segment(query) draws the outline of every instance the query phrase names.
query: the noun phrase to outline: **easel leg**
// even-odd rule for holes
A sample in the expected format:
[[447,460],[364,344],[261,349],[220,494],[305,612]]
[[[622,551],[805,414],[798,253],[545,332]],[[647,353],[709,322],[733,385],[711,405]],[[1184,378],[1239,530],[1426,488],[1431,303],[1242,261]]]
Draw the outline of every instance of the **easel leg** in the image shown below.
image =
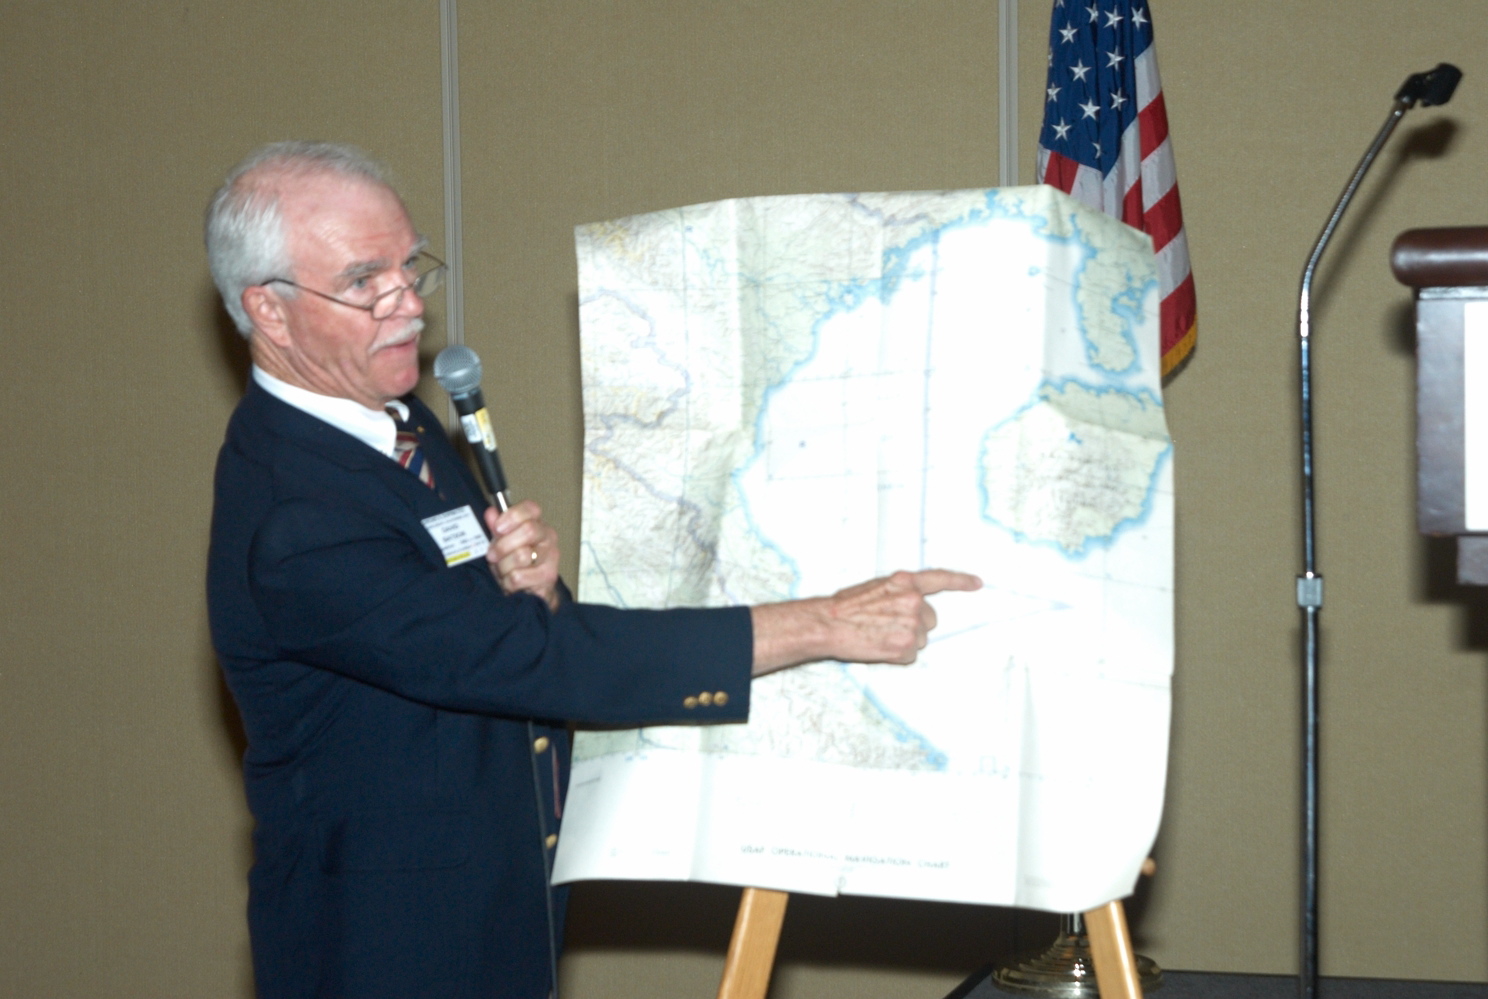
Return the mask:
[[1136,966],[1136,961],[1122,903],[1118,900],[1084,913],[1084,918],[1101,999],[1143,999]]
[[765,889],[747,888],[743,891],[717,999],[765,999],[789,896],[787,892]]

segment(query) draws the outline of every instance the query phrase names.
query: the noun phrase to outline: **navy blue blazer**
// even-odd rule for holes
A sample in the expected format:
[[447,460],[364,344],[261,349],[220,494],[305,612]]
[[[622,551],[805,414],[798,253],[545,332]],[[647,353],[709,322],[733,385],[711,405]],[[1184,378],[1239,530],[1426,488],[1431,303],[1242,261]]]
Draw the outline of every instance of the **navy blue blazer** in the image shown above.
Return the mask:
[[567,601],[555,614],[534,595],[503,595],[482,558],[450,569],[422,520],[468,504],[479,517],[484,496],[430,410],[407,397],[438,491],[365,444],[251,384],[228,427],[217,469],[207,587],[213,642],[248,735],[243,777],[255,827],[249,922],[258,995],[265,998],[543,997],[551,990],[549,943],[561,929],[563,893],[549,890],[546,874],[558,828],[567,764],[566,723],[734,722],[747,717],[752,640],[748,609],[628,611]]

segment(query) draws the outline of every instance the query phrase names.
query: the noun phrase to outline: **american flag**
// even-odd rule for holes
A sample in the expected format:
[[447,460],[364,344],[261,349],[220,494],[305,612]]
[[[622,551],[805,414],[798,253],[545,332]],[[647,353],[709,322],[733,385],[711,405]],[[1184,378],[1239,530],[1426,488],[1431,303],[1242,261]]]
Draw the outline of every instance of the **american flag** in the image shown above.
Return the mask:
[[1151,235],[1158,257],[1162,370],[1167,375],[1193,350],[1196,334],[1195,294],[1148,6],[1131,0],[1055,0],[1052,19],[1046,107],[1038,154],[1038,179]]

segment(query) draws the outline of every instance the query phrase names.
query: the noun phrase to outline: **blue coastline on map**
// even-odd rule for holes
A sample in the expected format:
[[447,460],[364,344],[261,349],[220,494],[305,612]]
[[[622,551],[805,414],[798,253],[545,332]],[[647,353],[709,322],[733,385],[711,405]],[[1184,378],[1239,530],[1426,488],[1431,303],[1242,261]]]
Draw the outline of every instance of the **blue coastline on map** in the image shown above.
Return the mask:
[[[824,307],[811,323],[811,350],[786,371],[777,382],[765,388],[754,426],[754,452],[733,474],[733,484],[745,517],[761,546],[775,554],[792,569],[793,580],[789,596],[799,596],[797,562],[759,527],[749,508],[749,499],[741,481],[755,463],[763,459],[767,449],[766,418],[773,396],[791,383],[797,372],[817,358],[823,326],[836,317],[854,311],[873,298],[887,305],[909,272],[910,263],[917,251],[938,241],[946,232],[1002,217],[1023,217],[1009,214],[997,200],[995,192],[987,192],[984,206],[938,226],[927,228],[899,244],[885,249],[880,274],[877,278],[823,284]],[[855,199],[852,207],[867,216],[885,221],[884,214]],[[905,229],[913,230],[913,222],[901,223]],[[745,279],[759,280],[744,274]]]
[[923,734],[912,727],[887,707],[870,686],[854,677],[848,665],[838,663],[838,667],[846,679],[858,689],[865,699],[893,729],[896,737],[900,742],[915,744],[924,754],[925,762],[930,770],[947,770],[950,758]]
[[[1099,251],[1085,240],[1077,222],[1068,236],[1055,232],[1051,218],[1024,210],[1020,201],[999,199],[996,192],[989,192],[982,205],[952,220],[916,232],[902,242],[884,249],[879,277],[822,285],[822,307],[811,322],[811,349],[764,391],[754,426],[754,449],[749,459],[733,473],[733,486],[748,524],[758,543],[788,566],[792,577],[790,596],[799,596],[799,563],[782,546],[774,542],[754,517],[743,480],[755,464],[767,456],[769,411],[776,394],[791,384],[799,372],[817,358],[825,324],[875,299],[886,306],[907,282],[933,275],[934,263],[928,272],[913,264],[919,252],[928,247],[933,250],[947,232],[996,220],[1024,221],[1033,235],[1049,243],[1078,251],[1080,257],[1071,272],[1070,304],[1078,324],[1091,374],[1105,384],[1082,386],[1097,392],[1119,392],[1148,405],[1162,401],[1145,389],[1135,393],[1119,385],[1139,370],[1142,359],[1134,329],[1144,317],[1142,304],[1157,284],[1152,276],[1128,274],[1126,285],[1112,298],[1111,309],[1122,321],[1120,332],[1132,360],[1119,370],[1106,363],[1089,335],[1079,292],[1088,267]],[[1052,546],[1067,558],[1081,559],[1097,547],[1110,547],[1122,533],[1148,520],[1167,451],[1156,461],[1139,515],[1119,522],[1109,535],[1087,539],[1073,551],[1056,543],[1030,539],[1011,531],[1023,543]],[[920,744],[932,766],[946,766],[945,754],[888,709],[867,685],[854,681],[870,705],[899,733],[900,739]],[[890,225],[895,223],[863,203],[853,202],[853,207]],[[1075,382],[1070,377],[1041,384],[1039,392]],[[1040,401],[1038,396],[1007,419],[1014,420]],[[915,222],[898,223],[913,233]],[[978,468],[984,483],[987,469]],[[1011,530],[988,517],[996,527]]]
[[[826,305],[811,323],[811,350],[764,391],[754,428],[754,453],[733,475],[733,483],[745,517],[760,544],[791,567],[793,578],[799,580],[796,561],[760,528],[752,514],[742,479],[758,460],[762,460],[767,450],[766,426],[769,408],[776,393],[790,385],[797,372],[816,358],[823,326],[834,318],[858,308],[873,298],[887,305],[906,279],[924,276],[924,272],[910,269],[916,253],[937,243],[947,232],[997,219],[1025,222],[1032,234],[1052,244],[1080,250],[1080,259],[1073,269],[1069,295],[1092,374],[1105,384],[1089,385],[1068,377],[1043,383],[1034,399],[1007,419],[1014,420],[1037,402],[1044,389],[1073,383],[1097,392],[1116,391],[1161,406],[1161,400],[1146,388],[1134,392],[1121,387],[1121,383],[1140,370],[1141,356],[1134,329],[1145,316],[1142,303],[1156,288],[1155,276],[1127,274],[1127,285],[1111,298],[1111,311],[1123,321],[1120,333],[1133,359],[1123,368],[1115,369],[1101,362],[1098,347],[1090,338],[1079,292],[1088,266],[1100,251],[1084,240],[1078,221],[1070,219],[1071,235],[1051,231],[1053,223],[1046,215],[1024,210],[1021,201],[999,199],[996,191],[989,191],[982,206],[943,224],[928,228],[883,251],[880,277],[825,285],[822,298]],[[1155,466],[1141,515],[1122,521],[1110,535],[1086,540],[1107,547],[1120,533],[1146,521],[1167,451]],[[1070,551],[1055,543],[1033,540],[1011,531],[1021,541],[1054,547],[1072,558],[1082,558],[1089,551]],[[887,222],[882,213],[855,201],[854,209]],[[793,581],[790,596],[800,595]],[[913,222],[902,224],[912,230]]]
[[[1112,355],[1124,362],[1127,355],[1110,343],[1105,351],[1092,339],[1081,298],[1082,285],[1100,249],[1089,244],[1076,219],[1047,216],[1020,198],[1002,198],[993,190],[972,209],[947,221],[892,217],[855,197],[847,199],[851,210],[882,222],[886,240],[903,235],[902,241],[884,248],[877,277],[814,283],[792,303],[815,302],[805,351],[761,391],[749,457],[730,473],[731,494],[755,542],[783,565],[789,577],[788,596],[799,597],[802,571],[798,558],[771,537],[754,512],[745,479],[768,456],[770,413],[779,392],[792,386],[805,368],[819,359],[826,324],[875,300],[887,307],[900,290],[921,279],[932,282],[925,293],[934,302],[939,243],[950,232],[996,221],[1022,222],[1033,237],[1073,253],[1068,265],[1067,306],[1075,318],[1085,357],[1079,378],[1070,373],[1043,381],[1030,401],[986,431],[983,440],[1047,400],[1047,393],[1073,386],[1101,395],[1114,392],[1146,406],[1163,404],[1151,389],[1128,387],[1134,376],[1143,374],[1136,329],[1146,316],[1142,307],[1156,285],[1150,272],[1126,272],[1124,285],[1110,298],[1110,309],[1121,325],[1106,335],[1119,335],[1131,359],[1120,368],[1111,363]],[[643,429],[677,418],[693,389],[690,372],[651,336],[641,335],[631,348],[652,353],[658,365],[676,373],[679,383],[650,420],[616,412],[598,415],[599,432],[585,446],[619,465],[655,499],[672,506],[696,550],[716,557],[716,543],[694,528],[718,514],[684,495],[674,495],[624,464],[608,447],[620,424]],[[984,513],[983,520],[1026,544],[1056,549],[1065,559],[1078,560],[1115,543],[1120,535],[1149,520],[1170,446],[1153,464],[1139,513],[1118,522],[1108,534],[1086,538],[1073,546],[1027,536]],[[743,287],[762,288],[778,278],[774,273],[731,272],[732,258],[694,240],[692,225],[683,225],[682,238],[689,264],[703,272],[707,284],[725,284],[736,277]],[[919,747],[932,769],[947,766],[946,754],[892,711],[867,684],[839,666],[900,741]],[[613,582],[597,551],[586,545],[586,558],[614,604],[625,606],[621,587]],[[644,304],[607,289],[625,308],[655,330]],[[767,329],[804,322],[798,311],[787,320],[766,310],[756,316]],[[987,510],[985,447],[976,456],[982,510]],[[1037,276],[1044,268],[1032,267],[1029,276]],[[720,580],[729,599],[727,580]]]
[[[1172,446],[1170,442],[1158,455],[1149,474],[1146,491],[1137,514],[1117,522],[1109,533],[1085,536],[1077,547],[1071,548],[1055,541],[1031,537],[1013,527],[984,514],[984,521],[1008,533],[1021,543],[1055,550],[1067,559],[1078,561],[1088,557],[1092,551],[1109,548],[1118,541],[1121,535],[1146,523],[1153,512],[1163,469],[1171,456]],[[1035,407],[1048,404],[1045,397],[1047,392],[1061,392],[1071,387],[1077,387],[1103,395],[1121,395],[1145,406],[1155,404],[1161,409],[1161,403],[1150,390],[1131,391],[1117,386],[1094,387],[1076,380],[1067,379],[1043,381],[1033,398],[1003,420],[989,428],[983,436],[984,441],[1002,429],[1015,423]],[[979,505],[984,511],[991,502],[985,484],[992,471],[979,457]],[[1075,444],[1084,446],[1076,437]]]
[[[926,228],[898,244],[884,249],[879,277],[823,285],[822,294],[823,307],[811,322],[811,349],[774,383],[765,388],[754,426],[754,450],[749,459],[732,474],[733,485],[744,516],[758,543],[789,567],[792,579],[790,596],[799,596],[799,563],[761,528],[752,512],[743,480],[752,467],[766,456],[768,444],[767,424],[770,406],[777,393],[792,383],[798,372],[817,358],[823,327],[834,318],[857,309],[874,298],[886,306],[906,281],[926,276],[926,272],[910,266],[918,253],[927,247],[934,248],[947,232],[1002,218],[1029,222],[1034,233],[1049,241],[1079,246],[1087,257],[1092,251],[1072,237],[1058,236],[1049,232],[1049,219],[1009,209],[992,191],[988,193],[982,206],[942,224]],[[944,769],[949,763],[945,753],[890,710],[872,690],[842,667],[845,675],[858,687],[868,704],[892,727],[900,741],[917,744],[924,752],[926,761],[933,769]],[[883,214],[855,201],[854,208],[888,223]],[[1136,357],[1135,341],[1128,330],[1126,334]],[[1128,291],[1139,302],[1141,293]],[[904,228],[913,230],[913,222],[904,224]]]

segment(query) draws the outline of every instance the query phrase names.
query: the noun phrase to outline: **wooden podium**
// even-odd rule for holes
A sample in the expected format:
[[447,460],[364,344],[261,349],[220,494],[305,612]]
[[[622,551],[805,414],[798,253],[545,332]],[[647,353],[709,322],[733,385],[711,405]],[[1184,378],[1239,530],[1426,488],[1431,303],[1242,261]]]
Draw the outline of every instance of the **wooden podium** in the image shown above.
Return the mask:
[[1418,527],[1424,535],[1457,537],[1459,583],[1488,586],[1488,226],[1407,230],[1395,240],[1390,264],[1397,279],[1415,290],[1418,369],[1417,378]]

